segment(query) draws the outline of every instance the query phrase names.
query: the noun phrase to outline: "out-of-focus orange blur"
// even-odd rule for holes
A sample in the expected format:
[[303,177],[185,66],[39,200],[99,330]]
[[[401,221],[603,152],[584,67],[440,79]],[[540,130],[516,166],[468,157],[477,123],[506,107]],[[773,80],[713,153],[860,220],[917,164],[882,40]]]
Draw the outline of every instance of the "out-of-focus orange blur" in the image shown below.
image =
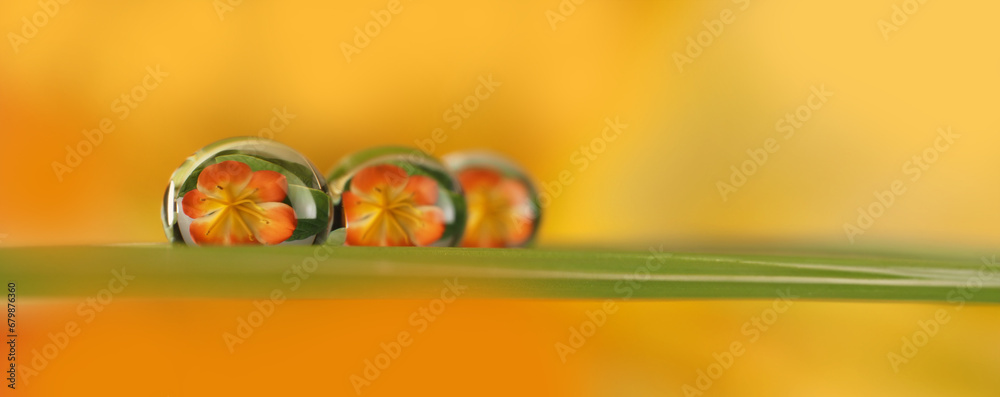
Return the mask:
[[[26,38],[7,42],[0,54],[0,158],[5,195],[0,196],[0,231],[9,245],[163,242],[158,218],[160,199],[170,173],[190,153],[214,140],[237,135],[266,135],[276,109],[295,116],[275,123],[273,138],[301,150],[324,172],[345,154],[374,145],[426,142],[442,127],[445,141],[423,146],[437,156],[459,149],[487,147],[510,155],[557,193],[560,173],[569,171],[571,181],[550,205],[541,243],[754,240],[803,239],[848,246],[844,223],[857,223],[858,207],[866,207],[897,178],[907,183],[905,193],[854,243],[917,242],[976,247],[997,245],[997,166],[991,155],[1000,143],[997,118],[1000,54],[990,46],[999,33],[991,19],[1000,4],[924,4],[896,30],[879,27],[879,21],[892,23],[894,1],[809,4],[793,1],[583,2],[561,19],[560,1],[401,2],[386,26],[355,54],[356,26],[361,30],[387,7],[386,1],[246,3],[228,8],[208,0],[162,3],[68,2],[27,40],[23,21],[43,9],[34,1],[5,2],[0,8],[0,31]],[[938,128],[950,127],[961,137],[913,182],[904,164],[934,144]],[[723,197],[716,182],[725,182],[770,137],[780,146],[737,190]],[[115,129],[70,171],[57,175],[52,162],[67,164],[67,146],[74,148],[107,117]],[[791,136],[775,123],[808,103],[813,87],[833,93]],[[465,117],[453,110],[490,77],[499,85]],[[606,117],[628,126],[612,141],[600,144]],[[134,93],[146,96],[131,109],[120,97]],[[162,71],[161,82],[145,77],[150,69]],[[587,158],[580,146],[604,151]],[[714,24],[727,9],[730,23]],[[145,81],[153,90],[136,89]]]
[[[690,246],[796,242],[840,249],[931,246],[987,254],[1000,243],[996,150],[1000,148],[998,14],[1000,3],[897,0],[824,2],[733,0],[691,1],[457,1],[247,2],[216,0],[158,2],[14,0],[0,7],[0,187],[0,246],[164,242],[158,209],[169,176],[187,155],[217,139],[241,135],[272,137],[301,151],[325,171],[348,152],[383,144],[419,146],[435,155],[483,146],[509,155],[533,174],[552,198],[540,236],[541,245]],[[355,394],[348,379],[396,333],[409,327],[406,316],[425,301],[290,302],[234,354],[229,354],[220,335],[254,307],[250,301],[118,301],[26,386],[26,394],[53,395],[106,387],[114,395],[167,395],[252,393]],[[680,395],[727,345],[743,338],[740,326],[771,302],[653,302],[621,304],[620,312],[564,365],[553,347],[600,302],[458,302],[363,394],[395,395],[436,390],[448,394]],[[926,305],[801,302],[704,393],[717,395],[854,394],[883,395],[971,395],[995,391],[1000,344],[996,341],[997,309]],[[33,302],[24,305],[22,360],[74,317],[77,301]],[[885,356],[943,307],[954,320],[898,374]]]
[[[816,396],[869,395],[931,396],[937,395],[992,396],[996,389],[996,360],[1000,351],[995,335],[1000,322],[993,307],[967,307],[960,311],[945,306],[950,319],[913,359],[894,368],[887,361],[888,352],[901,353],[902,337],[912,338],[920,329],[916,321],[930,322],[939,308],[931,305],[795,302],[764,331],[754,325],[773,302],[624,302],[574,351],[556,349],[558,342],[572,348],[570,336],[604,306],[599,302],[455,300],[423,328],[409,318],[429,301],[284,301],[244,341],[227,346],[225,335],[238,336],[239,319],[256,321],[257,306],[248,301],[136,300],[116,302],[92,317],[77,314],[77,302],[49,302],[23,306],[21,364],[43,369],[18,381],[26,395],[76,395],[80,390],[111,395],[334,395],[339,396],[448,395],[575,395],[598,396],[641,395],[684,395],[685,385],[706,395],[785,395],[803,393]],[[70,321],[80,327],[78,336],[59,335]],[[392,347],[401,332],[408,332],[408,346]],[[733,343],[741,343],[741,355],[724,358]],[[65,350],[55,350],[54,338],[69,340]],[[49,344],[56,355],[47,361],[42,349]],[[720,375],[716,363],[730,364]],[[399,353],[391,360],[383,348]],[[698,379],[711,369],[713,378]]]

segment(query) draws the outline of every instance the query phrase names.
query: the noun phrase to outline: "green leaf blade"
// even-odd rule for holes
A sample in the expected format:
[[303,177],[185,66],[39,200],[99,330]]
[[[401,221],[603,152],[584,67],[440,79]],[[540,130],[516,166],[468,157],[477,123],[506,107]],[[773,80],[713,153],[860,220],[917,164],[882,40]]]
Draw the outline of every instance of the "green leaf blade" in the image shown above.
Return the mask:
[[[106,284],[111,271],[124,268],[136,277],[131,296],[262,299],[275,289],[285,289],[292,299],[426,298],[440,292],[442,280],[454,280],[468,286],[469,298],[600,299],[772,299],[781,291],[806,299],[825,300],[910,301],[953,302],[960,295],[963,302],[1000,303],[1000,266],[977,258],[936,260],[896,258],[865,258],[826,256],[772,256],[696,254],[654,254],[647,252],[572,250],[342,247],[329,245],[297,247],[176,247],[163,244],[140,247],[78,247],[16,248],[0,250],[0,267],[9,279],[20,281],[26,296],[45,297],[89,296]],[[297,291],[289,290],[282,277],[291,269],[311,265],[316,260],[315,270]]]

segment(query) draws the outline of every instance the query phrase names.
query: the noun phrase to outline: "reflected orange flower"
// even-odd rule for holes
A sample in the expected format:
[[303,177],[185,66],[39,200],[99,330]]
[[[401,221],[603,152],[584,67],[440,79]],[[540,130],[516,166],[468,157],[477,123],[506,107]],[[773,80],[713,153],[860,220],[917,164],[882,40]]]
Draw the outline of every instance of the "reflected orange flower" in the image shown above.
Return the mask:
[[429,177],[417,175],[410,176],[399,166],[384,164],[364,168],[351,179],[349,191],[344,193],[343,202],[347,226],[346,244],[350,245],[363,246],[424,246],[432,244],[441,238],[445,229],[442,210],[434,205],[438,197],[438,183]]
[[198,178],[197,188],[185,194],[182,203],[184,213],[193,219],[189,229],[192,240],[199,245],[213,245],[278,244],[288,239],[293,233],[297,225],[297,219],[293,208],[281,202],[287,196],[288,186],[286,177],[278,172],[264,170],[253,172],[247,164],[236,161],[225,161],[204,168]]
[[459,173],[458,178],[466,195],[468,211],[468,220],[462,242],[462,247],[513,247],[522,245],[531,237],[535,222],[534,211],[528,190],[522,181],[505,177],[498,172],[490,169],[472,168]]

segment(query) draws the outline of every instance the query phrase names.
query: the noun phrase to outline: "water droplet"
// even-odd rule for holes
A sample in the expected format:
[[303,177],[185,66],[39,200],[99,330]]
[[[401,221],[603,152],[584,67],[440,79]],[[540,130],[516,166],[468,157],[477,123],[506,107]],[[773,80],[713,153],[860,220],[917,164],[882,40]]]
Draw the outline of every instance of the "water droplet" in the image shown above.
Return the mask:
[[499,154],[483,151],[469,151],[449,154],[443,158],[444,162],[459,181],[466,196],[468,220],[460,246],[468,247],[523,247],[528,245],[534,240],[540,224],[542,211],[538,191],[528,174],[514,162]]
[[[252,137],[239,137],[221,140],[202,148],[187,159],[173,174],[164,197],[162,216],[165,233],[171,242],[193,245],[238,245],[242,244],[291,245],[323,244],[328,236],[333,219],[333,205],[325,180],[308,159],[290,147],[267,139]],[[275,173],[285,177],[276,177]]]
[[338,215],[334,228],[346,228],[346,244],[369,246],[453,246],[459,242],[466,222],[466,206],[460,185],[441,162],[417,149],[398,147],[377,147],[352,154],[346,157],[327,174]]

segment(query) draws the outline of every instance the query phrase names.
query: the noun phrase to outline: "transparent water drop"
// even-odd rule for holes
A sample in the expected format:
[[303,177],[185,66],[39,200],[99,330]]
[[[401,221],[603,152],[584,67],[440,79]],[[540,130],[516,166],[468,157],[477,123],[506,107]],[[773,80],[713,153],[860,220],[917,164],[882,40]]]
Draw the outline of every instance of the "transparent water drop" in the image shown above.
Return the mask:
[[254,137],[238,137],[217,141],[199,150],[191,156],[173,173],[165,193],[162,209],[162,221],[167,238],[172,242],[190,245],[299,245],[322,244],[329,234],[333,218],[333,205],[325,180],[310,161],[292,148],[271,140]]
[[449,154],[443,158],[444,162],[459,181],[466,196],[468,219],[463,237],[460,245],[464,247],[525,247],[533,242],[539,228],[542,214],[538,191],[528,174],[519,166],[504,156],[489,151],[468,151]]
[[367,246],[453,246],[459,242],[466,222],[466,206],[460,185],[441,162],[419,150],[401,147],[377,147],[349,155],[330,171],[327,178],[337,211],[334,228],[346,228],[346,245]]

